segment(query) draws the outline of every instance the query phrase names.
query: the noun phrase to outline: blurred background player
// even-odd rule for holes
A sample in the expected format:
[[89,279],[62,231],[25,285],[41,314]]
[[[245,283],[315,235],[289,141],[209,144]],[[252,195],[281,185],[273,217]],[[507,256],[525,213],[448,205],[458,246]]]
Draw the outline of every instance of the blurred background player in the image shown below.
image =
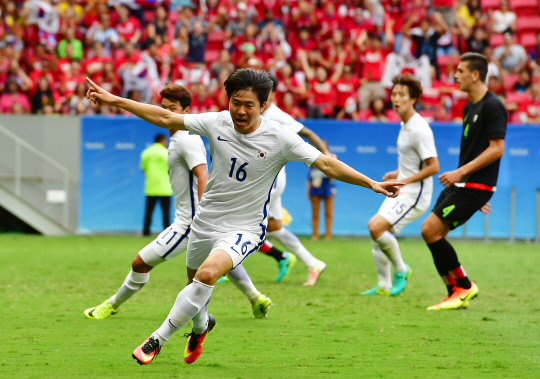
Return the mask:
[[465,223],[478,210],[486,211],[484,207],[496,190],[500,161],[504,153],[504,142],[507,126],[507,111],[498,96],[488,90],[486,83],[488,68],[488,61],[483,55],[476,53],[466,53],[461,56],[455,75],[456,83],[460,90],[468,94],[470,100],[463,109],[463,128],[458,169],[441,174],[438,179],[446,188],[441,192],[434,208],[422,225],[422,235],[432,254],[436,268],[447,287],[448,295],[441,303],[431,306],[427,310],[437,310],[458,309],[467,306],[469,300],[478,295],[478,286],[470,281],[460,263],[453,247],[446,238],[450,231]]
[[[268,238],[275,239],[305,264],[308,269],[308,278],[304,285],[308,286],[315,285],[319,277],[326,268],[326,264],[322,261],[314,257],[303,245],[296,235],[282,226],[282,202],[281,197],[286,185],[286,179],[285,166],[276,177],[276,181],[271,193],[270,201],[268,210],[269,214],[268,227]],[[315,147],[324,154],[328,156],[335,157],[329,150],[327,146],[316,133],[309,129],[281,110],[275,103],[275,92],[279,82],[275,76],[270,76],[273,85],[269,95],[266,109],[263,111],[262,116],[273,121],[276,121],[295,133],[305,138]],[[292,258],[286,254],[282,254],[282,259],[277,261],[280,267],[280,276],[282,271],[281,268],[287,260]]]
[[144,237],[150,235],[150,227],[152,219],[152,215],[155,205],[159,201],[161,206],[163,218],[163,228],[165,229],[170,223],[170,204],[172,192],[168,171],[167,160],[168,153],[167,146],[167,137],[163,134],[157,134],[155,138],[155,142],[141,153],[141,158],[140,165],[145,175],[145,189],[146,201],[143,233]]
[[[329,241],[332,237],[332,227],[333,215],[334,199],[336,191],[335,186],[335,180],[326,176],[326,175],[316,168],[310,167],[307,183],[308,197],[312,207],[312,233],[311,240],[319,240],[319,223],[320,205],[321,199],[324,203],[325,227],[325,239]],[[325,140],[324,143],[327,145]]]
[[[87,318],[98,319],[103,319],[119,312],[120,306],[142,288],[148,281],[150,276],[149,272],[160,263],[171,260],[186,250],[191,228],[191,223],[196,211],[200,199],[208,181],[206,150],[200,136],[190,134],[186,131],[178,131],[170,128],[171,139],[167,163],[169,168],[170,181],[175,197],[175,218],[173,224],[166,228],[157,238],[138,253],[132,264],[132,269],[116,294],[98,306],[87,309],[84,313]],[[232,281],[248,298],[252,304],[254,317],[259,318],[265,316],[268,309],[271,304],[271,300],[257,291],[243,267],[239,267]],[[160,92],[161,100],[161,107],[175,113],[188,114],[192,98],[190,92],[185,88],[176,84],[169,84]],[[191,279],[195,273],[188,274]]]
[[[392,82],[391,100],[394,108],[401,118],[401,127],[397,142],[398,154],[398,169],[384,175],[383,180],[399,180],[405,184],[398,198],[389,198],[385,199],[377,214],[370,219],[368,226],[372,239],[373,247],[372,253],[378,276],[378,284],[369,290],[362,293],[362,295],[397,295],[404,290],[411,273],[410,267],[404,263],[397,240],[393,233],[398,234],[404,226],[423,215],[431,203],[433,184],[432,176],[438,172],[439,166],[433,133],[426,120],[415,111],[415,106],[422,94],[422,88],[418,80],[412,74],[403,74],[395,77]],[[392,283],[391,266],[394,266],[394,278]]]

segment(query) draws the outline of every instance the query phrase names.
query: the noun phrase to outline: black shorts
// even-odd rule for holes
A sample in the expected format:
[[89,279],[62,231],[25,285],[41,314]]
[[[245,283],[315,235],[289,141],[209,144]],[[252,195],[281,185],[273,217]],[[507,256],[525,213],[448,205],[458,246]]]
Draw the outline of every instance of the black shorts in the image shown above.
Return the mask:
[[444,189],[439,196],[432,212],[438,216],[443,222],[447,223],[452,230],[463,224],[472,217],[474,213],[487,203],[494,193],[489,191],[466,188],[461,188],[453,185]]

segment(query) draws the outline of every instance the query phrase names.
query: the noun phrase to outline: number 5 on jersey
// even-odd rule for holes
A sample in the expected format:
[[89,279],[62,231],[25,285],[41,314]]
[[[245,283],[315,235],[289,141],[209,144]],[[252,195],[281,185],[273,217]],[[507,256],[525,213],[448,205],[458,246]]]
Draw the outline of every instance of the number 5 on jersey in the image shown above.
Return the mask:
[[[247,175],[247,172],[243,169],[248,165],[247,161],[240,166],[236,172],[236,180],[240,182],[242,182],[246,179]],[[233,177],[234,172],[236,164],[237,158],[231,158],[232,163],[229,175],[229,177]]]

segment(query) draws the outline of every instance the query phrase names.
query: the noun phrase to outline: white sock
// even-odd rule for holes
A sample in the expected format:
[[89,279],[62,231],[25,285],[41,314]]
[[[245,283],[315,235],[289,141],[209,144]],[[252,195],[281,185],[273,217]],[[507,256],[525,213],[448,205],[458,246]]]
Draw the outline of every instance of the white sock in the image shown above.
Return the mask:
[[296,256],[310,269],[316,267],[318,259],[313,256],[302,244],[298,238],[291,232],[284,228],[278,230],[273,232],[268,232],[268,237],[277,239],[285,248]]
[[249,299],[252,304],[256,303],[260,293],[255,287],[252,282],[242,263],[228,273],[227,276],[232,283]]
[[404,272],[408,270],[402,258],[400,251],[398,242],[394,235],[388,231],[385,231],[376,241],[379,246],[393,264],[395,272]]
[[192,321],[193,325],[192,327],[193,331],[197,334],[202,334],[207,330],[209,317],[208,319],[208,306],[211,299],[211,297],[210,297],[204,307],[200,310],[198,314],[193,317]]
[[373,251],[372,249],[373,258],[378,277],[378,287],[384,290],[388,290],[392,287],[391,268],[391,262],[381,249],[377,243],[373,241]]
[[194,279],[193,282],[184,288],[179,294],[169,314],[164,322],[152,335],[160,341],[162,347],[172,335],[182,328],[201,311],[208,301],[214,287],[207,285]]
[[142,273],[134,272],[132,269],[127,276],[124,282],[116,294],[109,298],[109,302],[113,308],[118,309],[122,303],[126,301],[142,288],[148,281],[151,273]]

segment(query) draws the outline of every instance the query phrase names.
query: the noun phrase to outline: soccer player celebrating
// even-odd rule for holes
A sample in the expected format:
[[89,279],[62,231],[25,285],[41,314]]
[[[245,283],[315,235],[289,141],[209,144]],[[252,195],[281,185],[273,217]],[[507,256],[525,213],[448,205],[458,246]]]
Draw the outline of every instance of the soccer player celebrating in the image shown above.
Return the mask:
[[214,325],[213,319],[209,318],[207,308],[216,281],[238,265],[261,246],[266,234],[270,194],[277,175],[288,161],[299,161],[317,168],[330,177],[353,184],[370,188],[376,192],[395,197],[402,183],[395,181],[379,183],[356,171],[342,162],[322,154],[295,134],[276,122],[261,117],[261,112],[265,109],[272,82],[266,72],[243,69],[234,72],[224,83],[229,100],[230,111],[192,115],[177,114],[158,107],[114,96],[88,79],[90,86],[87,95],[90,100],[118,106],[160,127],[183,130],[208,137],[212,159],[209,182],[204,192],[192,224],[187,253],[186,265],[196,272],[193,282],[181,291],[164,323],[133,352],[133,357],[141,364],[150,364],[171,336],[192,320],[193,328],[187,341],[184,356],[185,362],[192,363],[200,356],[207,333]]
[[[402,228],[425,213],[431,203],[433,184],[432,176],[438,172],[439,164],[432,131],[428,124],[415,110],[415,105],[422,93],[421,84],[410,74],[403,74],[395,77],[392,82],[391,100],[395,111],[399,114],[402,121],[397,143],[398,153],[398,169],[384,175],[383,180],[399,180],[405,184],[400,193],[399,198],[389,198],[385,199],[377,214],[370,219],[368,226],[373,242],[373,257],[378,276],[378,285],[361,294],[365,295],[399,295],[405,288],[412,269],[402,259],[398,242],[393,233],[399,233]],[[394,266],[394,279],[392,284],[391,271],[391,266]]]
[[459,261],[456,252],[446,238],[450,231],[463,224],[478,210],[483,208],[495,191],[501,157],[504,152],[504,141],[507,125],[507,111],[497,96],[488,90],[485,83],[488,67],[487,59],[478,53],[465,53],[460,58],[455,77],[460,90],[466,92],[470,98],[463,110],[463,128],[458,169],[440,174],[439,181],[446,187],[441,193],[434,208],[422,225],[422,235],[432,254],[436,268],[448,288],[448,297],[438,304],[431,306],[427,310],[437,310],[458,309],[468,306],[468,301],[478,295],[478,286],[470,281]]
[[[174,258],[186,250],[190,233],[190,226],[200,199],[207,184],[208,178],[206,151],[201,137],[197,135],[191,135],[187,132],[170,129],[171,137],[168,158],[169,175],[175,198],[175,218],[173,224],[162,232],[155,240],[141,250],[133,260],[132,269],[117,293],[101,304],[83,311],[86,317],[92,319],[104,319],[119,312],[120,306],[141,289],[148,281],[150,276],[149,272],[159,264]],[[239,266],[232,281],[250,300],[255,319],[265,316],[271,304],[271,300],[257,291],[243,267]],[[162,108],[179,114],[189,114],[192,97],[188,90],[180,85],[170,84],[160,92]],[[188,269],[188,276],[189,282],[195,276],[195,270]]]

